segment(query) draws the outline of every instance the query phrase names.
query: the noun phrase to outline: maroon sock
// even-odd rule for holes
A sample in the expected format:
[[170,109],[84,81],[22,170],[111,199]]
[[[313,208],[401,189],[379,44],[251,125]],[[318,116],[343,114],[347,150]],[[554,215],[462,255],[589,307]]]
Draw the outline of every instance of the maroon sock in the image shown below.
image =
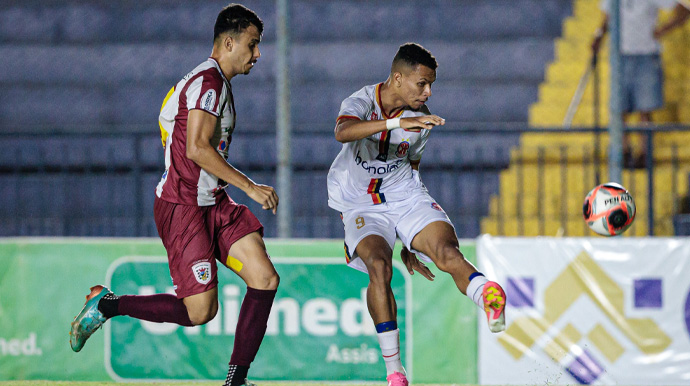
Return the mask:
[[175,296],[170,294],[156,294],[152,295],[126,295],[120,296],[118,308],[119,315],[126,315],[138,319],[154,322],[165,322],[174,323],[183,326],[193,326],[183,301]]
[[230,365],[249,366],[255,357],[266,331],[267,326],[267,322],[276,292],[276,290],[259,290],[248,287],[247,292],[242,303],[238,320],[235,336],[233,352],[231,358]]

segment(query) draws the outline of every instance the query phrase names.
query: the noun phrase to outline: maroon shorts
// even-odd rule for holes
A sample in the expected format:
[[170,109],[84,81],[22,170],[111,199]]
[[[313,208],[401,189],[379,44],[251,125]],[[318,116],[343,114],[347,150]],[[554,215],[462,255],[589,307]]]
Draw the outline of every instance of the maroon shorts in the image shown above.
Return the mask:
[[250,233],[258,231],[263,237],[263,225],[245,205],[238,205],[227,196],[217,204],[212,206],[194,206],[171,203],[156,197],[154,201],[154,216],[159,235],[168,254],[169,268],[175,291],[178,299],[205,292],[217,286],[217,260],[226,265],[229,250],[233,243]]

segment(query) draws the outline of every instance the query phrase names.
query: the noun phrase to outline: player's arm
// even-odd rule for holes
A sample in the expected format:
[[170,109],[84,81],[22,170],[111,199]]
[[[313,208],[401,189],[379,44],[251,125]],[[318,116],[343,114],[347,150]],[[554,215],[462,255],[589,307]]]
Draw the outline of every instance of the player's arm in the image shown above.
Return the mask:
[[665,23],[657,27],[654,31],[654,37],[658,39],[665,35],[669,32],[678,27],[683,25],[687,20],[690,16],[690,1],[687,6],[680,3],[677,4],[673,10],[670,19]]
[[369,121],[352,118],[343,118],[339,119],[334,130],[336,139],[342,143],[350,142],[365,138],[383,131],[394,128],[413,129],[431,129],[436,126],[445,124],[445,119],[435,115],[424,115],[415,117],[388,119],[390,120],[379,120]]
[[252,199],[262,205],[262,209],[272,210],[275,215],[278,204],[278,197],[273,187],[254,183],[251,179],[226,162],[210,143],[216,126],[217,117],[203,110],[193,109],[188,112],[186,157],[194,162],[207,172],[212,174],[243,191]]

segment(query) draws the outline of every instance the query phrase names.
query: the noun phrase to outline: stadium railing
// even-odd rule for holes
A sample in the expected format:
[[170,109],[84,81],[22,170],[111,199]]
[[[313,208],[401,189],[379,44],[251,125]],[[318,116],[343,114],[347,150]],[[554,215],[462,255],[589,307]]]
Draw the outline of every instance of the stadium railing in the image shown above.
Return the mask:
[[[533,129],[523,124],[505,125],[451,124],[433,132],[425,151],[421,168],[423,179],[432,195],[450,216],[460,237],[472,238],[482,233],[501,235],[587,235],[581,212],[582,199],[596,183],[607,182],[606,133],[590,129]],[[158,132],[110,129],[106,131],[54,132],[44,135],[0,129],[0,236],[89,236],[122,237],[157,236],[152,214],[153,193],[163,171],[163,150]],[[629,235],[673,235],[673,217],[683,211],[687,189],[690,160],[684,140],[690,136],[690,128],[683,125],[629,129],[646,137],[647,153],[652,155],[642,169],[628,170],[623,182],[637,201],[639,229]],[[338,214],[327,206],[326,174],[341,146],[329,131],[315,132],[308,128],[294,133],[292,155],[293,177],[292,196],[300,198],[293,203],[293,237],[318,238],[342,238],[342,224]],[[237,133],[230,150],[230,162],[258,182],[275,184],[276,146],[274,132]],[[276,219],[232,188],[229,192],[238,202],[246,203],[265,225],[268,238],[276,236]],[[600,158],[594,157],[595,139],[599,138]]]

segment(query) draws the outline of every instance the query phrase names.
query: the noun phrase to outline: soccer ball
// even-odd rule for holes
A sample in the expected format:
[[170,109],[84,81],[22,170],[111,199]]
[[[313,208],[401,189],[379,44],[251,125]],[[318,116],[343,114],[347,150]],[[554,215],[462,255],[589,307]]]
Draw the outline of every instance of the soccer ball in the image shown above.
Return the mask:
[[609,182],[596,187],[589,192],[584,200],[583,211],[584,218],[590,228],[598,234],[605,236],[613,236],[621,234],[630,227],[635,217],[636,211],[636,207],[633,198],[630,194],[624,187],[617,183]]

